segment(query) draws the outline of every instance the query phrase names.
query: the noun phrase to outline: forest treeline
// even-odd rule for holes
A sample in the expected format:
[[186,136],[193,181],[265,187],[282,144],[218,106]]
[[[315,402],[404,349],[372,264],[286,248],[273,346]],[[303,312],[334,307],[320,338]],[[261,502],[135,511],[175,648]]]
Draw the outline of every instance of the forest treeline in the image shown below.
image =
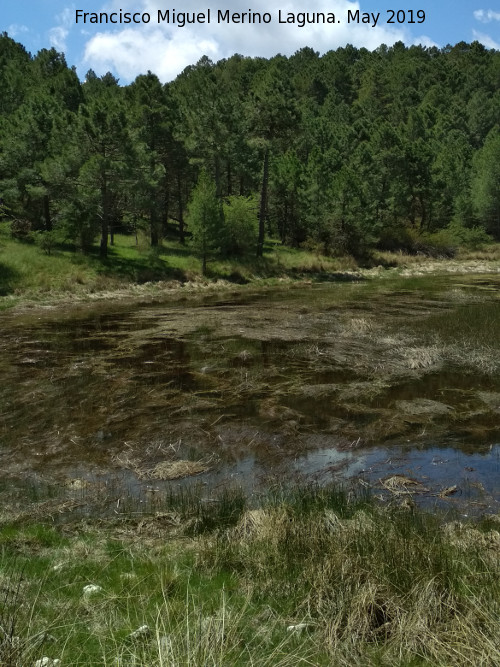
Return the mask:
[[12,234],[22,239],[38,232],[47,242],[56,235],[85,250],[100,238],[100,253],[104,258],[115,233],[146,231],[153,247],[167,234],[192,242],[204,259],[217,252],[231,256],[250,251],[261,255],[267,235],[295,247],[302,245],[326,254],[349,253],[360,256],[375,248],[413,250],[440,239],[483,240],[488,234],[500,240],[500,52],[486,49],[477,42],[439,48],[397,44],[370,51],[349,46],[321,55],[306,47],[290,57],[252,58],[237,55],[214,64],[205,56],[165,86],[149,71],[123,87],[111,73],[100,77],[89,70],[83,84],[60,52],[44,49],[33,56],[5,33],[0,38],[0,216],[11,221]]

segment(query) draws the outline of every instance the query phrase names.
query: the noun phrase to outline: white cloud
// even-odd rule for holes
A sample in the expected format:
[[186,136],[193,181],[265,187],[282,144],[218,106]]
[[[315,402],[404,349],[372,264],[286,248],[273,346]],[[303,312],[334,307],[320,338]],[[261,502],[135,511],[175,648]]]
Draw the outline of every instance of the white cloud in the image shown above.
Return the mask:
[[187,66],[197,61],[201,55],[205,54],[214,59],[220,58],[218,46],[214,41],[207,39],[203,40],[187,33],[178,34],[170,38],[159,29],[149,30],[128,28],[116,33],[98,33],[86,44],[84,62],[98,72],[113,70],[121,78],[130,80],[139,74],[151,70],[163,81],[171,80]]
[[12,24],[7,28],[7,32],[10,37],[13,38],[22,34],[25,33],[29,32],[29,28],[27,26],[18,24]]
[[53,47],[62,52],[66,51],[67,45],[67,40],[73,20],[74,14],[74,7],[72,6],[64,9],[57,17],[58,25],[52,28],[48,31],[48,35],[50,43]]
[[423,35],[414,39],[412,42],[413,45],[421,45],[428,48],[433,47],[440,47],[437,43],[427,36]]
[[67,7],[58,15],[58,19],[64,26],[69,28],[73,24],[73,20],[75,15],[75,8],[73,4],[71,7]]
[[479,32],[475,30],[473,30],[474,39],[483,44],[486,48],[491,49],[500,50],[500,43],[497,42],[492,38],[488,35]]
[[59,51],[62,52],[66,51],[66,45],[67,47],[66,39],[69,33],[68,29],[61,26],[57,26],[50,29],[48,34],[49,38],[50,44]]
[[500,21],[500,12],[496,12],[490,9],[487,10],[481,9],[474,11],[474,15],[475,19],[483,23],[488,23],[492,21]]
[[[157,74],[162,81],[171,80],[189,64],[195,64],[204,54],[215,60],[229,57],[235,53],[250,56],[270,57],[276,54],[291,55],[304,46],[309,46],[322,53],[349,43],[372,50],[383,43],[391,45],[398,41],[413,44],[436,45],[425,35],[415,39],[408,30],[385,23],[386,15],[382,10],[377,27],[347,22],[347,11],[363,10],[362,2],[339,0],[332,6],[331,0],[310,0],[306,10],[310,15],[315,12],[333,12],[340,23],[331,24],[323,23],[308,24],[301,28],[296,25],[280,24],[278,20],[278,8],[272,10],[266,0],[254,0],[251,4],[251,12],[271,13],[273,22],[266,24],[230,24],[217,22],[217,9],[227,9],[231,12],[249,12],[249,0],[229,0],[223,5],[211,7],[211,23],[188,25],[181,28],[174,24],[157,23],[158,8],[164,10],[168,7],[156,0],[111,0],[101,11],[126,11],[147,12],[151,15],[151,24],[113,28],[101,24],[98,31],[86,42],[83,65],[103,74],[108,68],[127,81],[149,69]],[[304,4],[298,0],[286,0],[281,6],[282,14],[304,12]],[[206,12],[207,5],[202,6],[199,0],[186,0],[182,5],[182,12]]]

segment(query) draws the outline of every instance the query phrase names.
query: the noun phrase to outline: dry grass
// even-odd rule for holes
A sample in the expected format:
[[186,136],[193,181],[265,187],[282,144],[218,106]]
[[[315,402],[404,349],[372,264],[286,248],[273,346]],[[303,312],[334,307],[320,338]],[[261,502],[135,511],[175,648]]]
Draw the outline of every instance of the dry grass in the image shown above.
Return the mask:
[[362,337],[373,334],[378,328],[376,324],[372,319],[365,317],[351,317],[346,319],[342,322],[341,335],[348,337],[357,336]]
[[[113,457],[114,464],[134,472],[141,480],[171,480],[180,479],[201,474],[211,470],[217,459],[215,454],[202,460],[190,460],[178,458],[180,442],[166,444],[162,441],[152,441],[139,448],[127,442],[124,450]],[[162,461],[157,460],[160,455],[166,457]]]
[[211,466],[204,462],[200,461],[179,460],[177,461],[164,461],[157,464],[154,467],[148,474],[148,479],[166,480],[170,480],[183,478],[200,474],[209,471]]
[[[481,665],[494,667],[500,659],[499,634],[497,618],[500,591],[494,579],[500,564],[490,557],[498,547],[500,536],[495,530],[485,533],[473,528],[459,543],[450,531],[441,531],[431,523],[417,527],[411,513],[382,516],[362,511],[347,520],[330,511],[302,517],[284,507],[273,511],[246,514],[238,526],[214,546],[208,544],[201,560],[208,568],[231,567],[257,599],[274,599],[276,605],[286,605],[295,620],[305,621],[313,629],[313,636],[335,665]],[[414,480],[394,476],[384,482],[394,493],[407,493],[422,486]]]
[[480,248],[473,250],[463,248],[458,251],[458,259],[472,260],[500,261],[500,243],[493,243],[491,244],[485,245]]
[[400,352],[406,366],[411,370],[437,368],[443,363],[443,350],[437,345],[431,346],[410,346],[403,348]]
[[497,272],[499,268],[500,256],[500,243],[485,246],[476,250],[461,249],[454,258],[449,258],[438,259],[419,254],[408,254],[401,251],[394,252],[386,251],[378,251],[374,253],[374,262],[382,266],[403,270],[403,275],[412,275],[424,273],[469,273],[473,272],[482,273]]
[[[496,667],[500,662],[498,615],[500,601],[499,520],[490,519],[488,524],[444,523],[410,506],[407,511],[376,509],[365,496],[348,497],[338,489],[310,487],[303,489],[277,489],[258,510],[236,503],[236,496],[216,499],[203,509],[212,528],[193,539],[185,537],[193,527],[188,507],[159,515],[96,523],[87,522],[60,529],[26,525],[3,539],[0,567],[0,592],[11,591],[0,608],[0,621],[14,619],[15,632],[2,639],[2,666],[17,667],[33,664],[44,655],[61,660],[63,665],[119,665],[130,667],[186,665],[270,666],[333,665],[368,667],[378,665],[431,665]],[[418,481],[395,475],[382,481],[395,495],[418,492]],[[100,587],[98,595],[86,596],[81,591],[90,584]],[[7,576],[12,562],[23,577]],[[52,641],[43,645],[35,638],[52,635]]]
[[394,494],[409,494],[417,492],[424,492],[429,491],[417,480],[415,480],[402,475],[394,475],[381,481],[382,486]]

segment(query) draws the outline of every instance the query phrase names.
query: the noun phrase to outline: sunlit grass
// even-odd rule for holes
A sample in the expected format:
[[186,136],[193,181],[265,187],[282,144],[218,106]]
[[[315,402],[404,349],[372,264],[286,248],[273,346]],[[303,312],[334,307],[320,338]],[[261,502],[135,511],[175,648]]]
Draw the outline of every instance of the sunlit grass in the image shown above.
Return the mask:
[[[215,497],[207,504],[191,495],[170,496],[170,512],[177,512],[182,520],[168,523],[165,512],[94,523],[87,521],[59,528],[42,524],[2,525],[0,579],[2,594],[0,624],[12,630],[0,636],[0,662],[11,667],[32,664],[44,656],[61,660],[63,665],[300,665],[495,665],[499,663],[498,616],[500,602],[497,517],[480,524],[443,523],[441,519],[413,509],[380,510],[367,495],[350,495],[335,487],[278,488],[252,505],[240,494]],[[200,504],[204,505],[204,523],[199,524]],[[85,594],[85,586],[97,587]]]
[[465,339],[479,345],[491,346],[496,348],[500,347],[500,308],[497,303],[476,303],[460,306],[453,311],[453,327],[450,327],[445,314],[435,314],[428,319],[427,327],[445,340],[461,341]]
[[500,243],[491,243],[474,250],[464,248],[459,250],[458,255],[459,259],[474,260],[489,260],[500,261]]
[[0,309],[14,305],[13,297],[43,298],[49,294],[86,294],[98,292],[108,292],[132,285],[161,282],[173,285],[187,282],[202,284],[221,282],[243,284],[255,282],[272,285],[281,283],[285,280],[318,280],[339,279],[348,274],[364,274],[368,277],[384,275],[396,280],[400,273],[407,279],[411,274],[469,271],[468,263],[478,271],[499,260],[499,243],[473,251],[462,250],[453,260],[437,260],[417,255],[406,255],[402,253],[374,252],[369,267],[360,268],[353,256],[326,257],[302,248],[290,248],[273,239],[266,239],[263,257],[258,258],[252,253],[238,257],[228,258],[214,256],[209,258],[207,276],[202,275],[200,258],[193,253],[189,243],[184,245],[174,238],[164,238],[157,248],[152,248],[144,231],[136,235],[114,234],[114,244],[108,246],[108,259],[100,260],[97,243],[87,255],[71,250],[71,246],[57,243],[50,249],[50,255],[44,251],[35,233],[33,242],[21,242],[11,238],[8,223],[4,222],[0,224],[0,296],[10,298],[1,302]]
[[[500,259],[500,243],[492,243],[483,244],[476,248],[460,247],[457,251],[457,257],[464,259]],[[426,256],[420,253],[408,253],[401,250],[387,251],[378,250],[373,253],[374,257],[379,259],[392,260],[397,263],[416,262],[420,262],[425,261]]]
[[3,235],[0,238],[0,293],[4,295],[18,291],[36,289],[42,291],[53,289],[70,290],[75,286],[93,282],[97,279],[96,267],[90,262],[79,262],[70,251],[61,250],[49,256],[45,253],[35,244],[18,242]]
[[194,255],[190,247],[172,239],[164,239],[157,248],[152,248],[146,236],[141,232],[137,238],[131,235],[115,234],[113,244],[108,246],[108,259],[100,260],[97,246],[85,255],[60,244],[56,244],[48,255],[37,242],[22,242],[10,238],[7,223],[0,223],[0,295],[25,294],[32,295],[52,292],[75,292],[117,289],[123,284],[163,281],[212,281],[223,280],[234,283],[246,283],[257,280],[274,280],[286,277],[298,278],[340,272],[357,268],[353,258],[324,258],[304,250],[287,248],[271,240],[266,242],[264,257],[257,259],[252,253],[236,258],[211,257],[209,261],[207,275],[202,277],[200,258]]

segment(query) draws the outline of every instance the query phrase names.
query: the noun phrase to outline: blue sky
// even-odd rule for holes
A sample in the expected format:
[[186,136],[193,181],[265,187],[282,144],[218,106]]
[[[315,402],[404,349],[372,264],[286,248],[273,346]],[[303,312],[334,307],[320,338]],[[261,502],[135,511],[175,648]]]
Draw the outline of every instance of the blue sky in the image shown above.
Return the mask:
[[[164,81],[172,79],[185,67],[206,55],[215,60],[229,56],[236,52],[244,55],[269,57],[277,53],[290,55],[303,46],[310,46],[321,53],[350,43],[372,49],[382,43],[391,44],[399,40],[406,43],[443,46],[461,41],[479,41],[489,48],[500,50],[500,0],[401,0],[397,2],[377,0],[285,0],[270,4],[269,0],[206,0],[184,0],[178,3],[161,0],[94,0],[76,3],[63,0],[4,0],[0,16],[0,31],[6,31],[34,54],[41,48],[53,46],[66,54],[68,64],[76,66],[81,78],[90,67],[100,74],[111,71],[125,84],[139,74],[151,69]],[[88,12],[114,11],[150,13],[150,24],[129,25],[75,24],[76,9]],[[210,24],[199,24],[182,27],[157,21],[158,10],[205,12],[209,6],[212,12]],[[236,25],[218,24],[214,17],[219,9],[234,12],[270,12],[272,21],[266,25],[250,24]],[[304,12],[332,12],[339,23],[302,26],[278,23],[280,8],[283,17]],[[425,23],[388,25],[387,7],[404,10],[408,19],[412,8],[416,21],[418,9],[426,12]],[[381,13],[377,26],[347,23],[347,12],[359,10],[362,14]]]

